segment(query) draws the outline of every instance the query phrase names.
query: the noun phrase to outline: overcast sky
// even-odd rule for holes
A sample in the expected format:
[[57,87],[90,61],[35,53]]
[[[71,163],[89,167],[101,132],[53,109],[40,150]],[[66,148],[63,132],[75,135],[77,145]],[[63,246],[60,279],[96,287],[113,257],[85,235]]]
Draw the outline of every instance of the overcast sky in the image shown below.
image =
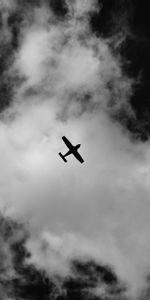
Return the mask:
[[[6,73],[2,76],[12,83],[10,104],[2,109],[0,121],[0,204],[1,212],[15,219],[27,223],[30,231],[30,237],[27,242],[27,247],[31,254],[30,262],[43,269],[51,276],[55,274],[60,274],[64,277],[70,274],[70,263],[72,259],[92,259],[98,263],[110,266],[127,289],[129,295],[136,298],[147,284],[146,279],[150,272],[150,160],[150,147],[149,140],[144,142],[133,138],[130,131],[118,121],[121,113],[131,119],[135,119],[135,112],[130,101],[133,94],[137,78],[128,74],[123,67],[124,61],[120,51],[121,45],[125,37],[121,31],[114,34],[110,37],[98,36],[90,27],[90,14],[102,11],[102,6],[98,4],[96,0],[67,0],[64,16],[56,16],[53,10],[46,1],[38,1],[38,5],[23,7],[18,5],[18,1],[0,0],[1,20],[1,37],[2,45],[9,44],[12,40],[12,24],[8,26],[8,19],[15,11],[20,12],[21,21],[19,29],[17,44],[7,62]],[[66,153],[67,149],[61,138],[64,134],[74,144],[82,143],[79,151],[85,162],[81,165],[73,156],[69,156],[67,164],[59,157],[58,152]],[[125,21],[126,34],[131,34]]]

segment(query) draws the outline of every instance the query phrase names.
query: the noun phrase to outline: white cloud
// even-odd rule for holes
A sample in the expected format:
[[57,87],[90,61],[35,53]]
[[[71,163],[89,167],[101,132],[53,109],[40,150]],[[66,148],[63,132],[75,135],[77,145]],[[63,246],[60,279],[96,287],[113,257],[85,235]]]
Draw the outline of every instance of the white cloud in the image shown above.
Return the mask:
[[83,0],[82,2],[78,0],[72,0],[70,1],[66,0],[66,2],[69,8],[69,11],[76,17],[82,17],[93,10],[96,10],[97,8],[97,1],[95,0]]
[[[76,14],[71,14],[66,21],[54,24],[50,21],[40,27],[37,23],[22,31],[23,37],[13,68],[27,78],[24,82],[15,92],[15,97],[12,107],[7,110],[4,120],[0,124],[0,155],[1,159],[0,186],[1,207],[8,206],[7,213],[13,217],[30,221],[31,238],[28,242],[28,246],[32,253],[32,261],[49,272],[60,272],[66,275],[69,270],[69,260],[77,256],[83,258],[87,256],[103,263],[109,264],[114,267],[118,276],[130,286],[132,292],[143,286],[145,278],[150,269],[149,258],[150,245],[149,238],[149,215],[150,211],[149,194],[149,143],[142,145],[142,143],[132,144],[127,133],[123,132],[120,126],[109,119],[110,110],[117,112],[122,106],[131,113],[128,101],[131,91],[131,81],[122,74],[121,64],[113,54],[106,40],[93,37],[85,23],[83,38],[78,34],[82,32],[82,20],[78,17],[80,12],[87,14],[94,2],[84,1],[82,5],[78,0],[73,3]],[[79,143],[83,144],[80,151],[86,162],[82,166],[72,157],[68,157],[68,163],[64,164],[58,155],[59,151],[65,152],[66,148],[61,139],[64,134],[75,144]],[[90,100],[86,103],[85,95],[90,94]],[[76,25],[80,30],[73,30]],[[112,93],[114,98],[111,105]]]
[[30,30],[30,31],[26,36],[22,44],[21,52],[20,50],[19,53],[16,64],[18,68],[22,75],[26,77],[27,79],[30,78],[30,82],[29,82],[31,86],[40,82],[44,74],[44,67],[42,64],[46,54],[45,51],[47,47],[48,34],[45,31],[41,30],[38,31],[34,30]]

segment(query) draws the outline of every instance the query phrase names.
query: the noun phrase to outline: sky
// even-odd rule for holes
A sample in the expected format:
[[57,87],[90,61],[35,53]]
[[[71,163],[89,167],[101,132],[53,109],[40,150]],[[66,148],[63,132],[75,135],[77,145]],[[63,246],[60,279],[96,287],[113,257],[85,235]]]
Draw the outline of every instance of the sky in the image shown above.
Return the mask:
[[[126,287],[126,299],[140,299],[141,292],[148,287],[148,277],[150,273],[150,262],[149,258],[150,248],[150,146],[148,136],[148,107],[142,108],[137,92],[142,81],[146,81],[143,69],[138,72],[130,67],[132,54],[126,45],[126,41],[135,40],[138,44],[137,32],[131,30],[128,19],[132,10],[126,11],[122,0],[122,7],[118,14],[117,4],[109,22],[105,22],[103,12],[107,7],[107,3],[94,0],[68,0],[64,3],[50,1],[19,1],[0,0],[1,21],[1,74],[0,98],[1,104],[0,127],[0,210],[2,215],[18,222],[22,222],[30,233],[25,245],[30,254],[26,264],[33,264],[37,269],[44,270],[50,278],[57,275],[65,279],[71,275],[71,261],[77,260],[84,262],[93,260],[96,264],[108,266],[112,269],[121,284]],[[57,153],[65,153],[67,149],[61,138],[64,134],[74,145],[81,143],[79,151],[85,162],[81,165],[73,156],[69,156],[65,165]],[[102,298],[101,283],[98,283],[92,294]],[[11,249],[5,258],[11,270]],[[108,34],[108,23],[112,21],[112,27]],[[96,20],[91,16],[99,17],[101,21]],[[103,32],[98,31],[98,26],[102,28]],[[146,34],[143,40],[148,43]]]

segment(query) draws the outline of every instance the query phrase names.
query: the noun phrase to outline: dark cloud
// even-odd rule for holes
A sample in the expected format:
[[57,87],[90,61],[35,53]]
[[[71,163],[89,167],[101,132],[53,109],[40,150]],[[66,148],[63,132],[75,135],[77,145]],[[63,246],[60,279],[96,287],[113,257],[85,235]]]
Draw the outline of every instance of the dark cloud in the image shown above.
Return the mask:
[[64,0],[55,0],[57,1],[53,0],[49,0],[48,2],[50,6],[50,7],[57,16],[62,16],[62,17],[66,16],[67,12],[68,14],[68,9],[67,5]]
[[[9,299],[16,299],[16,297],[20,299],[37,300],[43,299],[47,300],[54,299],[73,299],[77,297],[80,299],[96,299],[97,288],[100,284],[103,290],[102,293],[102,300],[106,295],[108,296],[114,294],[117,299],[125,290],[119,283],[114,273],[106,266],[101,266],[96,264],[92,261],[72,261],[71,265],[72,271],[72,276],[65,279],[58,276],[54,278],[50,279],[44,270],[40,269],[36,269],[34,265],[27,264],[26,260],[31,254],[26,250],[25,243],[28,237],[28,233],[24,225],[1,215],[0,220],[0,240],[1,244],[0,255],[1,260],[0,269],[0,294],[2,300]],[[96,296],[93,296],[94,292]]]

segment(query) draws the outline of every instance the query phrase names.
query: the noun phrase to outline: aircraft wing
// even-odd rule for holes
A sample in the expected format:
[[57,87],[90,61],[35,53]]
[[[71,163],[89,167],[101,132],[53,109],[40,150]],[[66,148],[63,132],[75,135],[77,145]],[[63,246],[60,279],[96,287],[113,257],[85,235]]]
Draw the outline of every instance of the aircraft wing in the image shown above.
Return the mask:
[[62,138],[64,142],[70,150],[71,149],[72,149],[73,146],[69,140],[64,136]]
[[81,162],[79,163],[83,163],[84,161],[80,154],[76,151],[71,152],[73,153],[73,154],[76,158],[77,159]]

